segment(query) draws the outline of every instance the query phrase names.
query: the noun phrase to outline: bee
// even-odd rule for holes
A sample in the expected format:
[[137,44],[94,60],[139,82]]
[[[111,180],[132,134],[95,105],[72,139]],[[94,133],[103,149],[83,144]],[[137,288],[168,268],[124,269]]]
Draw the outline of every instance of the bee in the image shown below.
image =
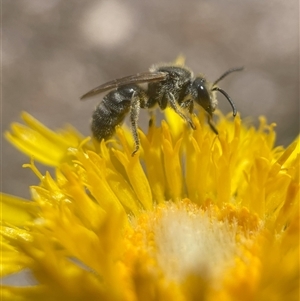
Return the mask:
[[[115,127],[121,124],[129,113],[132,133],[134,139],[135,147],[132,156],[139,150],[140,142],[138,134],[138,120],[140,109],[145,109],[150,110],[158,106],[162,111],[168,107],[172,108],[181,118],[189,124],[192,129],[196,129],[191,117],[194,111],[194,105],[201,106],[207,113],[208,119],[208,123],[213,132],[218,135],[218,131],[212,122],[213,113],[217,106],[218,102],[216,96],[216,92],[220,92],[226,97],[232,108],[234,117],[237,112],[234,103],[226,92],[217,86],[217,83],[233,72],[243,70],[243,67],[230,69],[220,76],[217,80],[212,83],[206,80],[205,76],[201,74],[194,77],[192,71],[186,67],[169,64],[151,67],[149,72],[139,73],[135,75],[128,76],[105,83],[93,89],[82,96],[81,100],[104,92],[108,92],[103,98],[96,108],[92,116],[91,129],[94,137],[99,141],[110,138],[115,133]],[[142,87],[141,84],[147,84],[147,88]]]

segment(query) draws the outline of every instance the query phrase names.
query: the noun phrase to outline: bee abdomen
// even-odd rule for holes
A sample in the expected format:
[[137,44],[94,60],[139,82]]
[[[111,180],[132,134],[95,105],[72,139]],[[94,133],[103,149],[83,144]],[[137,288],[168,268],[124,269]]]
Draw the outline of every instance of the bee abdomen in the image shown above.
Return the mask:
[[92,121],[91,126],[92,132],[95,138],[100,141],[103,139],[108,139],[114,134],[116,126],[121,124],[124,120],[127,114],[130,110],[132,96],[134,92],[139,92],[139,87],[130,85],[130,86],[115,90],[107,94],[96,108],[92,116]]

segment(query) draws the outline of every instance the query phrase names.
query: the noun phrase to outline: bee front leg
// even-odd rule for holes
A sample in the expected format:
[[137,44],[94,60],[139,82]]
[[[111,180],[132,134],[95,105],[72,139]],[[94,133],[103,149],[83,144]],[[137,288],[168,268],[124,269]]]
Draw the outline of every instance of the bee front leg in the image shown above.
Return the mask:
[[149,126],[149,128],[153,126],[155,123],[155,116],[153,111],[150,111],[149,114],[150,119],[149,117],[148,128]]
[[130,120],[132,133],[135,145],[135,148],[132,154],[133,157],[139,149],[140,142],[138,134],[138,119],[140,108],[140,98],[135,94],[137,93],[133,93],[131,101],[130,112]]
[[218,131],[215,126],[212,122],[212,116],[208,114],[208,123],[212,131],[217,135],[218,135]]
[[190,125],[195,131],[196,127],[190,118],[181,112],[177,104],[173,94],[172,93],[168,93],[168,98],[171,108],[183,119],[190,124]]
[[188,105],[188,110],[191,115],[193,114],[194,110],[194,104],[193,100],[189,100]]
[[187,100],[181,103],[180,106],[181,108],[186,109],[187,109],[190,114],[192,115],[194,110],[194,103],[192,99],[188,99],[190,100]]

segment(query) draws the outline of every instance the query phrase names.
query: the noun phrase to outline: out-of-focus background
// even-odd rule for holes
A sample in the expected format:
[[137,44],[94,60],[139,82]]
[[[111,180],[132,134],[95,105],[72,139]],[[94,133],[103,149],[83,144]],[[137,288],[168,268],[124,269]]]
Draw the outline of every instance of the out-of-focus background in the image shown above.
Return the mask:
[[[233,74],[219,84],[231,96],[243,118],[251,115],[255,121],[259,115],[266,115],[269,122],[276,122],[278,135],[277,144],[288,145],[299,132],[299,0],[274,0],[270,1],[252,0],[245,1],[231,0],[226,1],[184,0],[125,1],[121,0],[74,0],[70,1],[56,0],[47,1],[35,0],[10,1],[3,0],[2,5],[2,132],[8,129],[11,122],[20,121],[20,112],[24,110],[28,112],[52,129],[56,129],[69,122],[85,135],[89,135],[89,122],[93,109],[100,99],[95,98],[85,102],[78,101],[81,95],[97,85],[116,78],[145,71],[154,63],[173,61],[180,53],[186,57],[186,64],[196,73],[204,73],[212,81],[219,77],[223,72],[232,67],[245,66],[247,71]],[[30,170],[21,168],[21,164],[29,162],[28,158],[21,154],[3,138],[1,167],[2,171],[2,191],[29,198],[28,185],[38,184],[38,180]],[[219,95],[219,106],[223,112],[230,112],[231,108],[223,96]],[[147,122],[145,117],[142,124]]]

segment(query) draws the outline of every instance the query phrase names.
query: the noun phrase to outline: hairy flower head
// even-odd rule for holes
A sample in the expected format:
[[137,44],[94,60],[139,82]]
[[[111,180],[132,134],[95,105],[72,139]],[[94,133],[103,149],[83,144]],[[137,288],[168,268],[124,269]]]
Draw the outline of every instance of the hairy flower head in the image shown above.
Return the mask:
[[[191,130],[172,111],[167,110],[166,119],[159,128],[152,123],[147,134],[140,130],[141,150],[132,158],[133,143],[130,132],[123,128],[117,128],[116,137],[106,142],[98,143],[83,137],[70,127],[56,132],[49,130],[28,114],[21,115],[27,125],[13,124],[10,132],[6,133],[7,140],[33,159],[25,167],[30,167],[40,180],[40,185],[30,187],[32,200],[28,201],[2,194],[3,219],[1,228],[2,240],[2,275],[6,276],[29,269],[34,281],[28,285],[18,286],[2,284],[2,295],[5,300],[222,300],[297,300],[299,287],[299,137],[288,148],[274,147],[275,135],[273,124],[268,125],[262,117],[258,129],[242,123],[238,115],[234,121],[219,114],[219,137],[213,133],[205,123],[203,116],[193,119],[197,130]],[[34,164],[34,160],[54,167],[55,175],[41,174]]]

